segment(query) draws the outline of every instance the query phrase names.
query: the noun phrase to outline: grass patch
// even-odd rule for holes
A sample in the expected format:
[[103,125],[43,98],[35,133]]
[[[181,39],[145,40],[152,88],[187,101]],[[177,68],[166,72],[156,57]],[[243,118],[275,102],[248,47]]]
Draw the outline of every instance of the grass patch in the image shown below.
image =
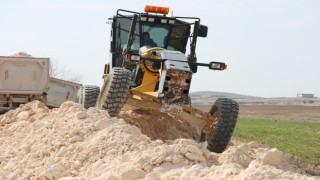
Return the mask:
[[291,154],[309,162],[320,163],[320,122],[291,121],[279,120],[252,119],[239,119],[236,127],[234,133],[234,137],[238,138],[245,141],[257,141],[268,145],[272,147],[275,147],[283,152]]

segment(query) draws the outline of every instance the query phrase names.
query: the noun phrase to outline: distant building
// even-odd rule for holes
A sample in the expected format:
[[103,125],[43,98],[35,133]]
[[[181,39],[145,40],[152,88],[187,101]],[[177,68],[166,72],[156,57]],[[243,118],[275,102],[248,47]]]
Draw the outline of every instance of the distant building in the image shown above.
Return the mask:
[[299,93],[298,92],[297,97],[306,98],[314,98],[315,97],[314,94],[309,94]]

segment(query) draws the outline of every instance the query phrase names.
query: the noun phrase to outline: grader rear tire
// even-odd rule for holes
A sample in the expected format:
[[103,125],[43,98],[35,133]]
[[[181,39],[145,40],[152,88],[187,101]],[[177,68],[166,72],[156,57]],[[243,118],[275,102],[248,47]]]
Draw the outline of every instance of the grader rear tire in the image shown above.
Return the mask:
[[238,116],[239,106],[237,102],[233,100],[225,98],[218,98],[212,107],[209,113],[212,115],[215,111],[217,116],[217,117],[212,130],[211,131],[207,139],[208,145],[208,147],[207,147],[210,151],[218,153],[222,153],[227,147],[232,136],[234,129],[235,128]]
[[100,110],[101,109],[107,110],[110,116],[113,117],[117,116],[122,108],[126,99],[130,87],[130,83],[132,75],[131,71],[127,70],[127,69],[115,67],[116,68],[113,68],[105,81],[104,85],[98,99],[97,106]]
[[95,107],[97,99],[98,96],[100,92],[100,88],[97,86],[91,85],[87,85],[83,87],[82,86],[81,93],[81,101],[80,99],[81,104],[83,104],[85,108]]

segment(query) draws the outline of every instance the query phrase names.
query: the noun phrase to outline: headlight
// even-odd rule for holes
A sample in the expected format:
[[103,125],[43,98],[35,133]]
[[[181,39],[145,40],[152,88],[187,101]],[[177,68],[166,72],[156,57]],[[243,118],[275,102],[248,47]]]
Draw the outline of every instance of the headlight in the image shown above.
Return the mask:
[[221,62],[210,62],[209,65],[209,69],[216,70],[224,70],[228,67],[227,66],[225,63]]
[[131,60],[132,61],[140,61],[140,55],[127,54],[127,59]]

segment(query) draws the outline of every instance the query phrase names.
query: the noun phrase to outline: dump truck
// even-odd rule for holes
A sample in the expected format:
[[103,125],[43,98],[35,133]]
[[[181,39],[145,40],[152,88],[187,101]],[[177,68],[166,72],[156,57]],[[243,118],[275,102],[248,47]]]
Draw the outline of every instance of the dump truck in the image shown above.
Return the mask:
[[[136,108],[149,109],[156,109],[160,112],[167,113],[177,116],[193,124],[201,129],[199,142],[203,142],[207,141],[207,148],[211,151],[219,153],[223,152],[227,147],[237,122],[239,107],[238,103],[232,99],[224,98],[217,99],[213,104],[209,112],[204,112],[191,106],[191,100],[189,94],[193,74],[200,70],[200,67],[206,67],[211,70],[220,71],[225,70],[228,66],[223,62],[218,62],[202,63],[197,61],[196,52],[197,39],[207,37],[208,27],[199,23],[201,18],[193,17],[168,16],[169,8],[165,7],[146,5],[143,12],[137,12],[129,10],[119,9],[113,17],[109,18],[111,26],[110,58],[109,63],[105,64],[103,76],[103,84],[101,88],[97,86],[84,86],[81,90],[79,100],[85,107],[95,107],[99,109],[107,110],[110,116],[114,117],[118,115],[124,105],[129,104]],[[217,82],[210,78],[210,82],[218,84]],[[188,44],[190,48],[187,54],[187,48]]]
[[70,81],[65,80],[52,77],[50,77],[49,80],[47,95],[47,106],[50,107],[60,107],[61,104],[67,101],[71,101],[76,102],[78,101],[78,95],[79,91],[82,86],[82,84],[77,83]]
[[48,58],[37,58],[29,56],[0,56],[0,111],[7,111],[19,107],[18,105],[37,100],[47,103],[47,87],[49,79],[49,65],[50,63]]
[[25,53],[18,53],[11,56],[0,56],[0,112],[5,112],[18,107],[22,104],[30,102],[34,100],[38,100],[50,107],[59,107],[64,101],[77,101],[77,95],[79,90],[82,85],[80,84],[55,78],[49,76],[50,66],[50,58],[43,58],[33,57]]

